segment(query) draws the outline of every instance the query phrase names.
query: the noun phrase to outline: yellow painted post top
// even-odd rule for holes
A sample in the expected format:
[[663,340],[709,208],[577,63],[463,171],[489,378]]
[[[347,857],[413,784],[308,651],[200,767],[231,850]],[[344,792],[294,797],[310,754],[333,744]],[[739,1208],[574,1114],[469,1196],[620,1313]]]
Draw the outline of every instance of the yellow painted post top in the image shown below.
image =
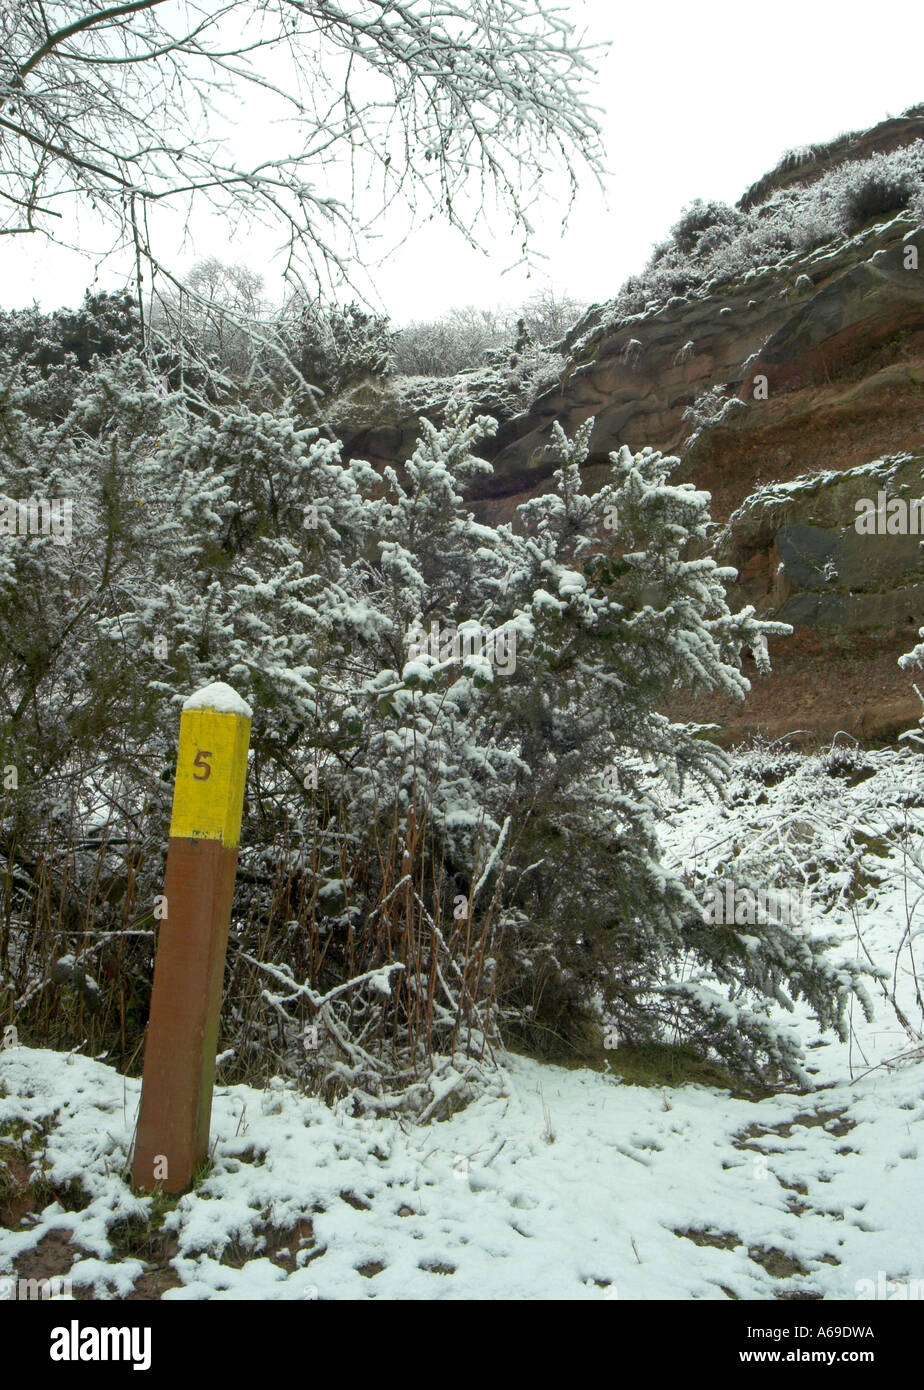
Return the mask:
[[225,682],[214,682],[197,692],[186,701],[181,715],[177,769],[170,832],[171,837],[221,841],[226,848],[235,848],[239,844],[252,712],[250,706]]

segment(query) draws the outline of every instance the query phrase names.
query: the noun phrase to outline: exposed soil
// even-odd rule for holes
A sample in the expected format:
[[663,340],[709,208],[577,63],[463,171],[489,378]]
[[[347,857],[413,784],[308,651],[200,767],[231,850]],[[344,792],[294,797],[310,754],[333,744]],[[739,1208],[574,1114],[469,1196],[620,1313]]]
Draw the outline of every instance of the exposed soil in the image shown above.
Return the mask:
[[735,743],[755,732],[774,739],[793,734],[792,743],[828,742],[839,730],[868,741],[890,741],[915,724],[923,708],[913,689],[912,677],[897,666],[898,657],[916,641],[916,628],[912,625],[903,631],[877,636],[858,634],[848,645],[805,628],[797,628],[791,637],[771,640],[772,674],[761,677],[752,659],[746,658],[742,666],[753,687],[744,702],[712,695],[692,699],[679,697],[665,710],[672,718],[721,724],[720,742]]

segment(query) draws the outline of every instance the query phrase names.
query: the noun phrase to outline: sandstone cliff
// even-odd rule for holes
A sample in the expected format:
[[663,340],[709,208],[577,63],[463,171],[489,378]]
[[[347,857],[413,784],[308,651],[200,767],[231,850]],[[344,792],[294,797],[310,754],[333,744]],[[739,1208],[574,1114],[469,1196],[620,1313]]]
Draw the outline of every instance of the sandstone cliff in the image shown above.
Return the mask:
[[[860,535],[855,526],[857,503],[884,490],[909,500],[924,494],[924,229],[918,201],[805,251],[795,250],[734,277],[712,281],[627,314],[605,305],[592,309],[559,346],[566,363],[558,379],[523,411],[512,399],[478,402],[501,420],[487,454],[495,471],[472,502],[495,521],[511,518],[517,503],[547,487],[555,465],[548,447],[553,421],[571,434],[589,416],[596,418],[586,476],[590,487],[606,476],[609,452],[621,445],[654,447],[681,458],[678,476],[712,492],[718,554],[740,571],[733,602],[747,602],[794,625],[794,636],[772,644],[773,676],[754,679],[752,694],[742,707],[709,700],[677,705],[677,713],[720,723],[728,739],[756,729],[772,736],[829,737],[841,729],[867,739],[889,738],[912,725],[922,711],[910,677],[895,664],[924,624],[924,536],[892,534]],[[747,192],[738,208],[750,208],[818,181],[833,167],[923,140],[924,117],[916,112],[790,160]],[[354,431],[348,450],[382,462],[406,458],[416,433],[414,410]]]

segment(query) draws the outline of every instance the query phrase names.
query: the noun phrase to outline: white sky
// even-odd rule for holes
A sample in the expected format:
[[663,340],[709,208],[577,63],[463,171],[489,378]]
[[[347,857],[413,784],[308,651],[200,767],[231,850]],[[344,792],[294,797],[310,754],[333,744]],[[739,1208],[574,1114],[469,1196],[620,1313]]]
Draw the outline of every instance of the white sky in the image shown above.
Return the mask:
[[[743,0],[625,4],[622,0],[566,0],[561,6],[590,37],[612,43],[601,59],[593,100],[601,108],[608,172],[604,196],[594,185],[584,187],[562,234],[560,204],[550,201],[533,245],[543,258],[528,279],[524,267],[507,271],[519,252],[509,223],[478,230],[487,255],[469,249],[461,235],[434,223],[414,232],[401,250],[374,274],[378,298],[396,323],[434,316],[456,305],[516,304],[546,284],[583,300],[611,298],[627,275],[640,270],[655,242],[664,238],[683,205],[698,196],[732,202],[788,148],[831,138],[845,129],[861,129],[924,99],[924,7],[918,2],[877,12],[852,0],[782,0],[756,5]],[[29,237],[0,241],[0,308],[22,307],[36,299],[44,309],[77,304],[90,284],[112,289],[125,282],[124,268],[110,262],[97,272],[94,261]],[[269,298],[282,296],[281,263],[273,266],[274,241],[265,234],[238,235],[231,245],[222,227],[205,218],[193,225],[194,249],[176,247],[176,265],[181,271],[206,255],[244,264],[264,274]],[[262,137],[251,108],[242,136],[248,145]]]

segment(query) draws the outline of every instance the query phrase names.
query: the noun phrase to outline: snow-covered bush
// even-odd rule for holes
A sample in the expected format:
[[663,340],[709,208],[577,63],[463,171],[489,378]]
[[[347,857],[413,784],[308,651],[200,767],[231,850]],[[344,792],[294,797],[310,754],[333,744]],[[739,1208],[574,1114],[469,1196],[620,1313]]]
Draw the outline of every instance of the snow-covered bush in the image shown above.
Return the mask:
[[140,349],[141,340],[140,327],[136,304],[129,293],[87,292],[81,307],[75,311],[62,310],[44,313],[35,308],[15,311],[0,311],[0,350],[22,365],[44,370],[69,363],[87,369],[94,357],[109,357],[128,348]]
[[128,293],[111,294],[103,292],[91,294],[88,290],[79,309],[43,312],[36,308],[0,312],[0,352],[10,364],[15,363],[21,380],[29,382],[29,393],[22,403],[30,414],[46,419],[58,418],[66,411],[79,373],[87,370],[95,358],[105,358],[130,350],[140,353],[142,340],[141,326],[136,304]]
[[853,176],[848,178],[842,198],[842,205],[851,230],[857,231],[874,218],[892,215],[907,207],[921,182],[919,174],[905,163],[889,159],[887,155],[878,154],[863,163]]
[[450,377],[482,364],[488,352],[511,356],[521,335],[520,324],[525,329],[529,342],[541,348],[554,347],[578,319],[586,306],[581,302],[547,289],[536,294],[518,309],[455,308],[436,320],[411,322],[396,332],[393,352],[394,370],[402,376]]
[[[732,209],[723,204],[694,201],[675,224],[670,239],[656,246],[644,271],[627,279],[617,295],[597,315],[610,331],[652,303],[664,304],[674,295],[704,294],[717,285],[740,279],[750,271],[775,265],[790,252],[805,253],[828,242],[855,233],[874,217],[890,217],[909,207],[913,216],[921,217],[924,206],[924,139],[884,154],[875,154],[864,160],[851,160],[845,151],[845,160],[805,185],[777,189],[748,206]],[[794,167],[811,158],[811,150],[793,153]]]
[[[606,1008],[628,1039],[652,1039],[670,1025],[755,1073],[796,1076],[793,1048],[781,1046],[760,999],[784,977],[833,1022],[844,1005],[844,988],[822,1001],[810,963],[768,940],[732,967],[702,935],[689,889],[660,862],[656,802],[642,773],[645,763],[671,786],[720,783],[725,760],[699,728],[672,723],[657,710],[675,688],[746,693],[738,655],[785,628],[727,608],[724,585],[731,572],[685,554],[707,534],[709,495],[668,481],[674,461],[650,450],[613,454],[611,481],[591,496],[581,484],[592,420],[570,442],[557,429],[555,491],[520,506],[518,527],[477,524],[463,501],[471,477],[489,471],[476,449],[494,422],[449,401],[441,429],[422,419],[419,445],[401,474],[341,460],[338,442],[285,414],[184,396],[127,351],[73,373],[54,419],[30,412],[36,369],[1,364],[2,484],[7,496],[71,499],[74,532],[68,545],[49,535],[0,536],[0,642],[4,767],[13,767],[0,836],[11,888],[3,921],[2,1004],[24,1033],[114,1049],[127,1067],[140,1039],[162,871],[179,705],[191,691],[219,677],[233,685],[256,711],[220,1046],[235,1053],[228,1075],[292,1074],[323,1090],[349,1090],[362,1106],[448,1106],[508,1036],[534,1042],[551,1029],[575,1037]],[[740,996],[734,1010],[689,993],[691,962]],[[54,980],[53,963],[66,954],[101,984],[91,1000]]]
[[[829,1007],[835,998],[855,995],[868,1019],[871,1015],[870,994],[882,995],[910,1041],[920,1045],[924,1015],[915,944],[921,929],[917,921],[924,870],[922,843],[924,795],[917,755],[908,750],[869,750],[845,739],[808,754],[780,743],[756,740],[733,755],[725,799],[729,809],[718,832],[711,807],[703,806],[702,831],[683,846],[683,877],[701,902],[714,884],[734,884],[739,893],[755,895],[769,890],[787,910],[763,915],[758,929],[764,950],[753,956],[753,926],[737,932],[711,926],[706,933],[718,952],[712,967],[716,978],[726,981],[745,962],[764,973],[758,994],[790,1010],[794,988],[810,1001],[817,1017],[833,1025],[846,1037],[847,1011],[836,1020]],[[886,895],[904,906],[908,928],[888,955],[874,958],[866,943],[867,932]],[[900,1005],[895,988],[900,976],[911,976],[918,1005],[914,1018]],[[777,961],[802,962],[788,967],[788,984],[777,972]],[[788,906],[798,902],[801,912],[791,915]],[[864,985],[858,965],[870,976]]]
[[367,311],[354,302],[343,306],[298,299],[286,305],[280,317],[278,328],[291,360],[309,385],[326,394],[336,394],[369,377],[381,377],[390,370],[394,335],[385,316]]
[[674,244],[682,253],[687,255],[704,249],[704,237],[708,230],[722,235],[713,236],[706,249],[709,249],[727,237],[742,221],[741,215],[726,204],[714,201],[706,203],[701,199],[695,199],[683,212],[681,216],[671,229]]

